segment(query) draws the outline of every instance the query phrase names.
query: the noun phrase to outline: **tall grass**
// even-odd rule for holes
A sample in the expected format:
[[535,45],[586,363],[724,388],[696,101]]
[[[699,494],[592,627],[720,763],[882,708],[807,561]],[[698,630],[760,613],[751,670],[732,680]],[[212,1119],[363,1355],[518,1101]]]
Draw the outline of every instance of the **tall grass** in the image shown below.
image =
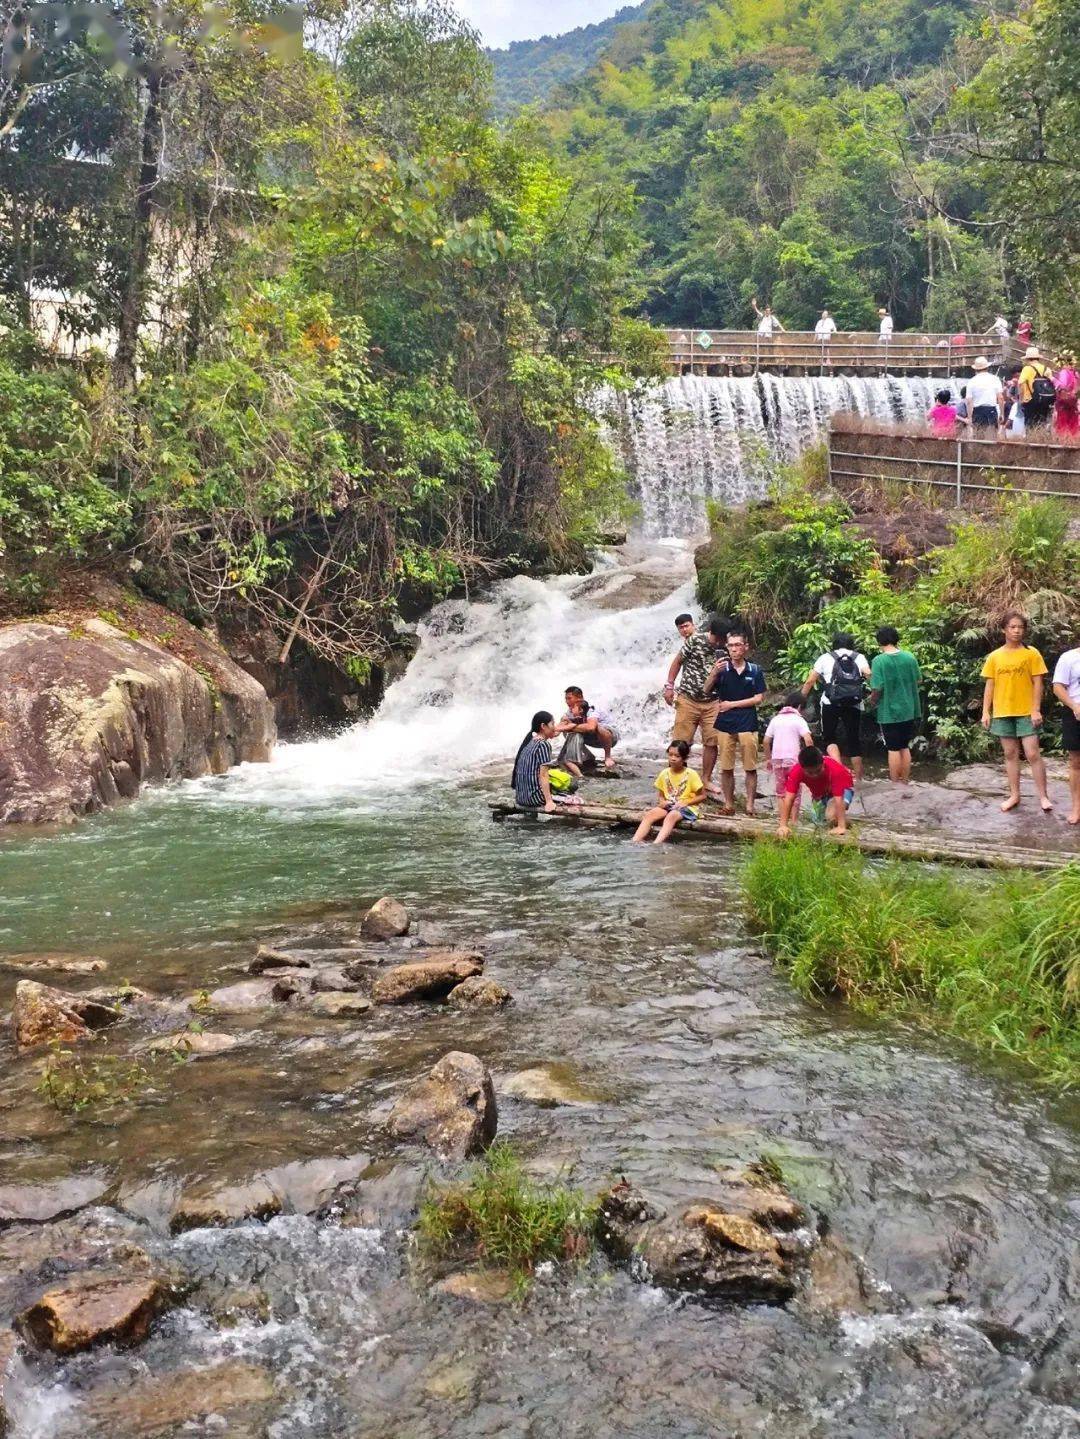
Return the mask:
[[755,845],[744,872],[751,921],[801,992],[816,1000],[836,995],[865,1013],[897,1012],[951,1030],[983,1048],[1003,1052],[1034,1067],[1043,1079],[1063,1087],[1080,1081],[1080,864],[1072,863],[1051,877],[986,876],[931,872],[904,861],[873,867],[860,853],[807,840]]
[[463,1181],[432,1189],[422,1201],[416,1230],[423,1248],[439,1257],[452,1257],[526,1276],[543,1260],[570,1261],[584,1257],[591,1249],[598,1204],[578,1191],[560,1185],[536,1184],[527,1177],[517,1156],[505,1144],[495,1144]]

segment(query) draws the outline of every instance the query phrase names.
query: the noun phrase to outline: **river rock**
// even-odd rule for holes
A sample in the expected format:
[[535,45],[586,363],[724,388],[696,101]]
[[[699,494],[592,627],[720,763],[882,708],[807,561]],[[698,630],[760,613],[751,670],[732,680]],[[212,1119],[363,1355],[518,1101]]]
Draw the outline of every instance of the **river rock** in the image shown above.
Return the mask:
[[248,973],[252,975],[260,975],[269,970],[292,969],[311,969],[311,963],[308,959],[260,945],[255,956],[248,965]]
[[371,1000],[357,993],[332,991],[313,993],[307,1005],[308,1011],[320,1017],[343,1018],[354,1017],[371,1009]]
[[403,936],[408,932],[410,921],[409,912],[401,902],[390,896],[385,896],[376,902],[366,913],[361,924],[361,934],[365,938],[383,941]]
[[243,981],[217,989],[209,994],[208,1007],[218,1013],[245,1013],[270,1008],[275,1004],[287,1002],[310,986],[310,980],[295,976],[268,975]]
[[55,972],[87,976],[104,971],[107,967],[107,961],[97,956],[84,956],[62,952],[32,953],[0,956],[0,968],[22,972]]
[[222,1227],[252,1219],[262,1221],[276,1216],[282,1209],[282,1198],[263,1177],[243,1183],[227,1185],[203,1184],[185,1190],[170,1219],[170,1231],[175,1234],[198,1228]]
[[359,981],[348,976],[343,967],[333,966],[326,966],[313,971],[312,986],[312,993],[356,993],[361,987]]
[[141,784],[222,772],[240,761],[268,760],[274,740],[273,708],[261,685],[226,656],[207,636],[179,618],[150,605],[192,660],[181,659],[150,640],[133,636],[100,618],[88,618],[76,627],[34,622],[7,625],[0,634],[0,823],[65,823],[137,792]]
[[60,991],[31,980],[20,980],[16,986],[12,1017],[16,1040],[19,1048],[29,1048],[57,1041],[65,1046],[87,1037],[91,1030],[71,1004],[71,997]]
[[8,1411],[5,1402],[5,1382],[8,1369],[14,1356],[17,1345],[16,1335],[9,1328],[0,1332],[0,1439],[4,1439],[10,1432]]
[[434,1293],[468,1300],[473,1303],[487,1305],[505,1303],[512,1297],[515,1281],[513,1275],[506,1271],[494,1270],[476,1270],[453,1273],[434,1285]]
[[748,1214],[731,1210],[728,1194],[721,1202],[707,1201],[689,1206],[671,1217],[624,1180],[611,1189],[601,1202],[598,1236],[601,1246],[612,1256],[623,1261],[638,1258],[652,1282],[666,1288],[694,1293],[712,1301],[783,1304],[796,1292],[803,1249],[790,1243],[790,1232],[774,1233]]
[[209,1368],[181,1370],[153,1377],[138,1376],[91,1390],[81,1397],[80,1416],[85,1422],[88,1439],[149,1439],[187,1431],[210,1432],[204,1421],[215,1421],[215,1432],[239,1436],[266,1432],[260,1424],[258,1430],[248,1428],[246,1410],[261,1417],[275,1390],[270,1372],[260,1366],[239,1361],[228,1361]]
[[446,999],[450,1007],[463,1009],[504,1007],[513,1000],[510,991],[492,979],[474,975],[453,988]]
[[232,1049],[240,1042],[237,1036],[221,1032],[205,1031],[185,1030],[157,1037],[141,1047],[151,1053],[173,1053],[195,1059],[219,1054]]
[[554,1063],[531,1067],[516,1073],[500,1084],[502,1093],[547,1109],[562,1105],[580,1105],[596,1103],[600,1096],[578,1080],[569,1066]]
[[100,1175],[69,1176],[52,1182],[36,1183],[15,1183],[0,1185],[0,1226],[24,1222],[43,1223],[72,1214],[102,1198],[110,1187],[110,1181]]
[[393,967],[376,977],[372,987],[372,998],[376,1004],[396,1004],[425,999],[441,999],[465,980],[480,974],[483,968],[483,958],[478,954],[461,951],[443,951],[431,955],[423,961]]
[[47,1291],[18,1318],[17,1326],[22,1333],[38,1345],[61,1355],[82,1351],[102,1342],[113,1341],[127,1345],[138,1343],[145,1339],[154,1318],[164,1306],[168,1291],[164,1280],[158,1274],[98,1271],[76,1276]]
[[395,1105],[387,1121],[387,1129],[393,1136],[421,1140],[445,1160],[460,1160],[483,1151],[493,1142],[497,1129],[497,1109],[490,1073],[476,1055],[453,1050],[439,1060],[426,1077],[413,1084]]

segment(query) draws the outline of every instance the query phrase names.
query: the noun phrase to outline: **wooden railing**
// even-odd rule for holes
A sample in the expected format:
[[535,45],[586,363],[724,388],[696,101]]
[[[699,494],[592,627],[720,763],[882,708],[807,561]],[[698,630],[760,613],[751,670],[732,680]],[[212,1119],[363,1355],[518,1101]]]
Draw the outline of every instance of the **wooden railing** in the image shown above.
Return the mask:
[[1080,445],[1055,443],[1048,434],[1046,439],[951,438],[902,431],[899,427],[876,425],[851,415],[837,414],[830,421],[828,449],[829,476],[845,489],[861,480],[897,481],[950,494],[958,508],[970,501],[1012,490],[1039,496],[1051,496],[1080,503]]
[[768,338],[753,331],[690,328],[664,330],[670,349],[670,362],[673,373],[752,373],[762,370],[775,373],[802,374],[864,373],[868,374],[921,373],[945,376],[969,371],[974,358],[985,356],[995,365],[1014,361],[1022,351],[1011,339],[1003,342],[996,336],[967,336],[899,332],[885,339],[876,332],[838,332],[825,341],[812,332],[786,331]]

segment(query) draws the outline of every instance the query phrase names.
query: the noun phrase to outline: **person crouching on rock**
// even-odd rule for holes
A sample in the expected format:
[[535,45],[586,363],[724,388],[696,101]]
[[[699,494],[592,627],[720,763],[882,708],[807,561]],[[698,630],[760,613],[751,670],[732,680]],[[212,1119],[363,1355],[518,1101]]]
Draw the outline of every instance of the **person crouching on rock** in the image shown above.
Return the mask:
[[548,813],[554,812],[556,807],[553,799],[549,776],[552,760],[551,739],[556,731],[551,712],[541,711],[534,714],[530,730],[520,745],[514,764],[511,780],[517,806],[530,809],[542,809]]
[[661,844],[669,840],[674,829],[681,823],[694,823],[699,817],[697,803],[705,793],[701,776],[687,765],[691,746],[684,740],[675,740],[667,749],[668,766],[656,777],[655,785],[662,803],[645,811],[632,840],[636,843],[645,842],[654,823],[660,823],[654,843]]
[[847,828],[846,815],[854,796],[854,780],[851,771],[838,760],[829,755],[823,755],[816,746],[810,745],[800,750],[797,762],[788,773],[781,805],[777,834],[781,838],[788,838],[791,832],[789,823],[796,798],[802,785],[806,786],[814,802],[815,817],[823,822],[826,817],[831,821],[830,832],[837,835],[845,835]]
[[580,687],[570,685],[565,692],[567,710],[556,728],[556,732],[567,735],[558,760],[580,776],[582,768],[594,766],[595,759],[590,750],[602,749],[605,769],[615,769],[611,751],[619,740],[619,733],[607,711],[587,703]]

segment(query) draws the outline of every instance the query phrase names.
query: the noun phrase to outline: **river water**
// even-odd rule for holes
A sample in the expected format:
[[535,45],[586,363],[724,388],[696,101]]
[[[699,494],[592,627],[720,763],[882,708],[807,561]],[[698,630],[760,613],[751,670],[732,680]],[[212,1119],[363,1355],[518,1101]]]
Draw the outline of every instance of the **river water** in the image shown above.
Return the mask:
[[[639,766],[624,792],[645,793],[665,721],[656,690],[673,643],[672,618],[692,595],[687,546],[655,537],[601,557],[593,576],[509,580],[478,600],[447,602],[424,624],[420,652],[373,722],[323,742],[283,747],[273,763],[161,791],[61,835],[9,840],[0,847],[0,951],[71,950],[105,956],[111,975],[168,995],[232,982],[260,942],[329,949],[352,941],[365,904],[388,891],[410,903],[427,939],[486,944],[487,972],[514,992],[515,1005],[494,1015],[409,1006],[327,1024],[281,1005],[271,1018],[213,1020],[244,1040],[229,1054],[166,1068],[139,1100],[104,1118],[58,1119],[33,1091],[39,1060],[0,1049],[0,1143],[5,1181],[45,1181],[78,1171],[111,1184],[112,1223],[184,1274],[193,1289],[139,1349],[17,1366],[8,1388],[17,1439],[199,1435],[421,1439],[438,1436],[619,1439],[941,1439],[1060,1439],[1080,1433],[1076,1405],[1080,1112],[1075,1101],[1041,1095],[1027,1077],[924,1032],[805,1005],[750,940],[741,913],[737,850],[724,846],[633,847],[616,835],[490,821],[484,801],[505,795],[505,761],[535,706],[554,708],[567,681],[611,705]],[[664,1202],[707,1196],[717,1165],[770,1154],[864,1275],[860,1292],[823,1282],[821,1304],[718,1310],[675,1299],[595,1261],[574,1275],[542,1274],[522,1304],[487,1308],[433,1293],[413,1260],[406,1235],[422,1167],[380,1133],[393,1097],[450,1048],[479,1053],[501,1086],[515,1070],[550,1065],[572,1101],[549,1109],[503,1096],[499,1126],[535,1171],[596,1189],[622,1173]],[[333,1218],[294,1216],[168,1238],[165,1221],[181,1187],[203,1177],[245,1179],[271,1166],[347,1155],[362,1180]],[[154,1387],[190,1370],[206,1398],[174,1416]],[[215,1394],[213,1377],[240,1363],[263,1377],[245,1403]],[[219,1315],[237,1292],[259,1291],[261,1311],[225,1326]]]

